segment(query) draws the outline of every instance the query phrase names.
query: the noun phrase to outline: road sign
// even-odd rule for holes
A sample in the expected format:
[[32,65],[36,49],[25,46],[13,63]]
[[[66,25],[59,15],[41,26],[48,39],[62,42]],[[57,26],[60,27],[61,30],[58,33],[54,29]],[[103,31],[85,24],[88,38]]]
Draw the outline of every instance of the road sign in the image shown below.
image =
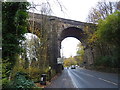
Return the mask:
[[57,63],[59,64],[63,64],[63,59],[61,58],[57,58]]

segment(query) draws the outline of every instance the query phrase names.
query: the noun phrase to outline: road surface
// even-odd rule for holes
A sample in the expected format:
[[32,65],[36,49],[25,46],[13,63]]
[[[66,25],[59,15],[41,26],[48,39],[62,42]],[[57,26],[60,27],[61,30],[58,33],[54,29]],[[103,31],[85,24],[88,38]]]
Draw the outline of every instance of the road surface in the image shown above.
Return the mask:
[[85,69],[81,68],[76,68],[78,69],[64,69],[64,70],[61,75],[60,75],[54,80],[52,82],[49,86],[46,87],[48,88],[118,88],[119,84],[118,86],[118,75],[116,74],[106,73],[95,71]]

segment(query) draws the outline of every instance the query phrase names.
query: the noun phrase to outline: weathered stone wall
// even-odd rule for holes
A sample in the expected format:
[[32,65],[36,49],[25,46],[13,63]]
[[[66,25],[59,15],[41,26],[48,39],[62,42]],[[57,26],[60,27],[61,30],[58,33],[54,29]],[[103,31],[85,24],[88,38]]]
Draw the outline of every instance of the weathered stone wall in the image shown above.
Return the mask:
[[[49,30],[53,32],[49,38],[49,47],[50,59],[50,63],[54,65],[55,67],[57,64],[57,58],[60,57],[61,39],[60,41],[61,35],[61,34],[65,29],[70,27],[74,27],[82,29],[85,33],[84,32],[84,37],[79,40],[83,43],[84,47],[88,46],[89,47],[85,48],[85,55],[84,59],[87,63],[88,65],[93,64],[94,61],[97,56],[99,56],[99,52],[97,48],[98,47],[92,47],[92,49],[89,45],[88,40],[89,36],[88,38],[89,35],[87,35],[94,32],[93,28],[94,29],[95,29],[94,25],[90,23],[81,22],[72,20],[66,19],[50,16],[42,15],[38,14],[34,14],[34,24],[35,22],[34,29],[34,34],[38,35],[39,37],[39,33],[38,32],[42,29],[40,29],[42,25],[42,19],[43,17],[47,17],[46,20],[49,24],[50,25],[48,29]],[[33,23],[33,14],[31,13],[28,15],[30,16],[29,21],[31,23]],[[31,28],[33,28],[32,26]]]
[[93,56],[91,48],[87,48],[86,50],[85,48],[85,54],[84,59],[87,65],[93,64]]

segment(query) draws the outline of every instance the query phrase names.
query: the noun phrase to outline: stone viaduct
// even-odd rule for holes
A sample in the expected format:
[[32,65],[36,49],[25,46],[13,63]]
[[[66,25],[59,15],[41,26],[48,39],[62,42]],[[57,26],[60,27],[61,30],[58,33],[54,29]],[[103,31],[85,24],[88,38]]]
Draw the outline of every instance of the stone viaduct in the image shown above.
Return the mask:
[[[50,24],[48,24],[49,28],[48,26],[48,31],[51,31],[53,33],[56,33],[56,35],[52,36],[54,34],[52,34],[49,36],[49,40],[55,43],[49,43],[50,45],[49,44],[51,55],[50,61],[53,66],[56,66],[57,64],[57,58],[60,58],[60,54],[61,44],[62,40],[68,37],[74,37],[78,39],[82,44],[84,47],[85,52],[84,61],[87,64],[85,65],[90,65],[94,63],[95,57],[100,53],[96,51],[96,47],[94,47],[94,48],[90,46],[92,44],[88,43],[88,40],[90,35],[88,37],[88,33],[89,34],[93,33],[96,28],[96,25],[89,23],[83,22],[72,20],[61,18],[53,16],[48,16],[35,13],[29,13],[29,20],[30,24],[29,28],[29,32],[32,32],[38,36],[39,38],[39,30],[40,32],[42,25],[42,21],[43,23],[46,22]],[[33,27],[35,29],[32,31]],[[55,52],[52,52],[53,51]]]

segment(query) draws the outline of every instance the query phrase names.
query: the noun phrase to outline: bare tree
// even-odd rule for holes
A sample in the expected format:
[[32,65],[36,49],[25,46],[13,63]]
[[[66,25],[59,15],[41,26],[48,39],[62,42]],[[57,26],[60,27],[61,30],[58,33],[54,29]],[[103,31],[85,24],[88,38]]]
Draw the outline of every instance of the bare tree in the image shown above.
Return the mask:
[[113,13],[117,10],[118,10],[117,6],[118,8],[118,2],[112,2],[104,0],[105,1],[99,2],[97,3],[96,7],[91,9],[88,16],[87,21],[90,22],[96,23],[99,21],[97,20],[104,19],[109,15]]

